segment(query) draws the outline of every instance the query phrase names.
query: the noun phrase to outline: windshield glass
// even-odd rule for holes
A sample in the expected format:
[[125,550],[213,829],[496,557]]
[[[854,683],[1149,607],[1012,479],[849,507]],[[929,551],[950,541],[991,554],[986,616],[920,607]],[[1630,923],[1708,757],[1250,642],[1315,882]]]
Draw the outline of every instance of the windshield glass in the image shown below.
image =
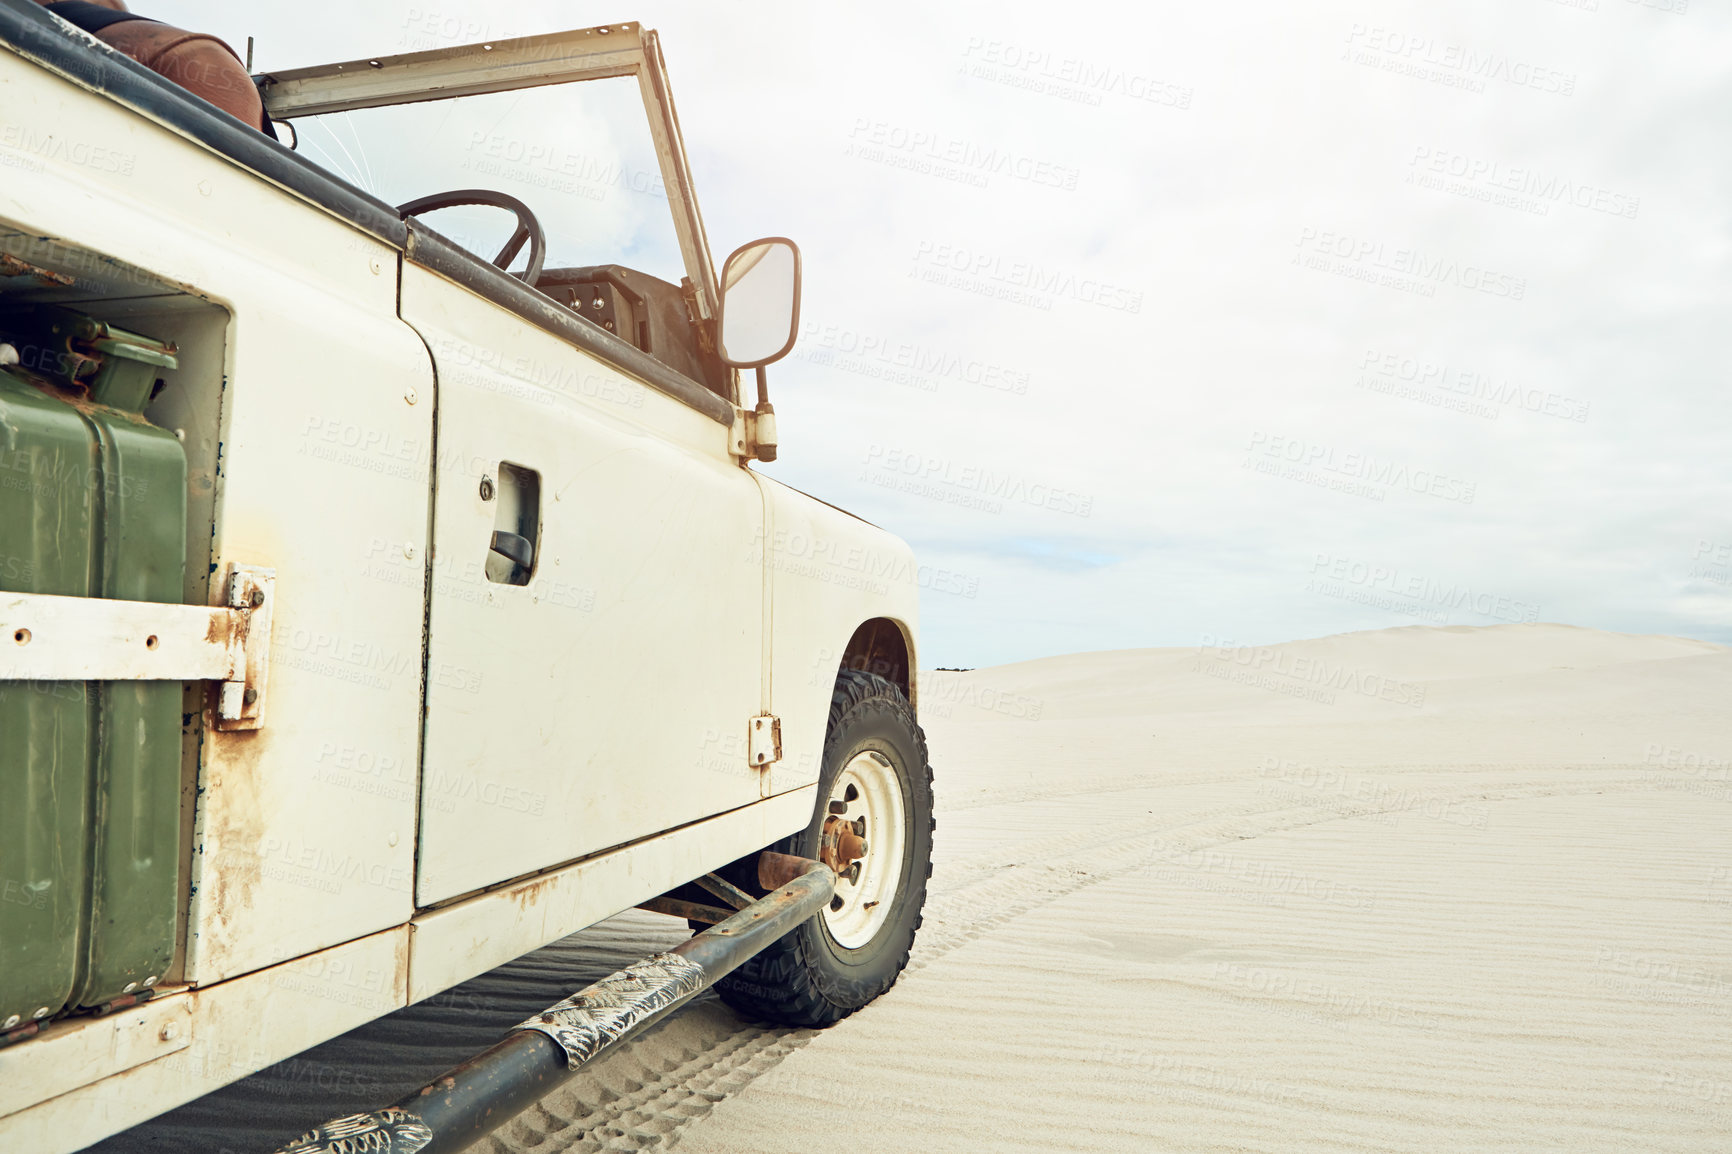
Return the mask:
[[[435,193],[474,188],[502,191],[526,203],[539,219],[548,241],[545,269],[619,263],[678,285],[685,272],[637,80],[618,77],[330,114],[295,120],[298,152],[395,206]],[[503,209],[465,206],[439,210],[423,217],[428,226],[490,262],[516,228],[512,214]],[[524,267],[526,251],[513,261],[514,270]]]

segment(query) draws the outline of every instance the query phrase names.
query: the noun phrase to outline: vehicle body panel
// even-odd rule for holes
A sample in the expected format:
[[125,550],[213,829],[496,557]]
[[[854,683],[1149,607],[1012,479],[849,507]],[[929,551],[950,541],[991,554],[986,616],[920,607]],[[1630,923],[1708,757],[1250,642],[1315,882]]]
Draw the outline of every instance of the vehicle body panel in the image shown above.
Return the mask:
[[[0,247],[78,271],[87,294],[62,297],[181,346],[181,364],[148,417],[182,439],[187,461],[185,601],[214,605],[232,563],[276,570],[268,724],[254,732],[218,732],[208,724],[208,685],[186,686],[179,786],[177,947],[155,1001],[105,1018],[69,1017],[0,1052],[0,1149],[69,1152],[747,855],[809,822],[832,683],[850,636],[866,620],[893,621],[912,644],[916,589],[906,548],[885,533],[749,471],[742,415],[726,400],[665,370],[531,290],[428,240],[418,264],[411,233],[374,199],[245,134],[82,34],[63,33],[73,52],[49,67],[53,36],[24,54],[1,48]],[[540,558],[527,586],[472,581],[494,514],[478,496],[481,469],[504,461],[541,470]],[[789,568],[777,532],[817,535],[867,566],[865,579]],[[644,33],[637,76],[666,117],[650,127],[678,144],[654,34]],[[749,722],[766,712],[782,719],[782,759],[758,770],[747,764]],[[682,241],[708,270],[701,220],[690,197]],[[0,0],[9,37],[19,30],[16,0]],[[663,156],[689,194],[681,148]]]
[[[271,678],[276,720],[261,732],[205,734],[185,978],[212,982],[405,922],[412,912],[414,787],[371,792],[331,772],[334,755],[362,750],[380,765],[415,766],[419,741],[423,590],[369,577],[365,569],[380,540],[420,551],[426,544],[429,493],[432,371],[426,348],[396,317],[397,253],[192,143],[9,54],[0,54],[7,90],[6,116],[24,125],[53,125],[67,143],[96,142],[128,159],[121,170],[79,162],[79,147],[56,148],[0,187],[0,225],[112,257],[224,308],[230,315],[222,377],[200,383],[207,413],[220,407],[222,454],[210,558],[217,572],[231,562],[276,567],[280,590]],[[121,289],[142,299],[164,291],[154,282]]]
[[806,826],[816,803],[815,788],[810,787],[726,813],[445,907],[417,914],[412,942],[409,1001],[421,1000],[713,870],[753,848],[765,846]]
[[[48,1154],[67,1154],[359,1026],[403,1004],[406,987],[410,928],[403,926],[205,988],[168,992],[147,1012],[125,1012],[115,1017],[59,1022],[43,1037],[0,1051],[0,1084],[28,1077],[41,1087],[77,1087],[0,1118],[0,1150]],[[190,1029],[189,1044],[160,1043],[160,1032],[169,1024]],[[94,1055],[102,1055],[113,1073],[94,1079]],[[188,1025],[175,1010],[177,1003],[187,1006]],[[140,1051],[154,1054],[148,1061],[135,1061]],[[149,1037],[158,1036],[161,1052],[151,1045]],[[136,1036],[123,1043],[121,1032]]]
[[918,605],[918,580],[912,550],[894,535],[755,472],[766,496],[767,530],[753,552],[769,570],[773,619],[770,632],[771,712],[782,718],[783,758],[771,767],[771,793],[815,783],[820,771],[832,687],[856,627],[872,619],[891,620],[902,632],[910,663],[914,660]]
[[[404,271],[402,313],[433,349],[440,382],[434,576],[429,618],[428,710],[417,899],[424,906],[759,799],[758,774],[743,761],[718,767],[705,763],[720,735],[742,734],[761,703],[762,571],[741,564],[763,522],[758,488],[728,454],[727,429],[433,274],[409,264]],[[537,471],[540,477],[538,554],[531,583],[520,586],[489,581],[484,572],[500,494],[482,496],[482,479],[498,482],[502,462]]]
[[[157,1000],[108,1018],[56,1021],[42,1037],[0,1051],[0,1149],[65,1154],[287,1058],[413,1001],[419,1001],[721,865],[751,846],[763,846],[806,825],[816,796],[808,788],[723,814],[572,866],[420,915],[404,926],[206,987],[165,991]],[[170,1022],[176,1025],[176,1037],[159,1036]]]

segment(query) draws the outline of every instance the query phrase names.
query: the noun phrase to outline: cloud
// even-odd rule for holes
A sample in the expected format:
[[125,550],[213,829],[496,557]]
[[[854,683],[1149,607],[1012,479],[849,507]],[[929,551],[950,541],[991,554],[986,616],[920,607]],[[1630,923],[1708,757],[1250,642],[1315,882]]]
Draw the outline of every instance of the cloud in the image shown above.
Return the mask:
[[[661,31],[710,234],[719,255],[756,235],[792,234],[806,252],[806,335],[772,375],[783,455],[768,471],[921,543],[925,558],[977,574],[975,597],[929,592],[922,613],[928,663],[979,665],[1059,651],[1193,643],[1201,633],[1267,640],[1414,621],[1400,604],[1316,593],[1309,568],[1320,552],[1450,580],[1541,608],[1543,620],[1732,640],[1732,586],[1699,574],[1698,542],[1732,542],[1732,463],[1723,444],[1732,404],[1723,320],[1732,310],[1726,140],[1732,20],[1706,5],[1673,12],[1632,3],[1280,4],[1119,6],[1056,21],[1049,6],[754,7],[649,3],[636,14]],[[385,52],[448,26],[484,25],[489,36],[553,29],[573,20],[566,5],[302,6],[253,12],[180,0],[161,14],[238,40],[256,32],[264,67]],[[1486,623],[1455,609],[1449,623]]]

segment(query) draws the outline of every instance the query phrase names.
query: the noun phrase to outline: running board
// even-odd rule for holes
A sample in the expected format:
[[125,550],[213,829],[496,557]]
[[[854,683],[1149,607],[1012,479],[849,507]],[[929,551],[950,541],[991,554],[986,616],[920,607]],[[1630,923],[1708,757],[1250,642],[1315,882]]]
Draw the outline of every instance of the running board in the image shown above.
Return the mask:
[[333,1119],[277,1150],[276,1154],[449,1154],[469,1147],[574,1076],[588,1062],[688,1001],[821,910],[832,896],[837,876],[818,861],[765,851],[758,856],[759,884],[772,892],[666,953],[654,954],[576,993],[517,1026],[500,1042],[384,1110]]

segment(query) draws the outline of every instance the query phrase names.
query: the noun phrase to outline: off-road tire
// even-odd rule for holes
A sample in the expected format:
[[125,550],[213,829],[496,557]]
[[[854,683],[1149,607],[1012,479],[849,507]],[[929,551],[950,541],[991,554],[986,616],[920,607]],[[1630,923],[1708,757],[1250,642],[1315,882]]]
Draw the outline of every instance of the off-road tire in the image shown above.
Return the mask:
[[871,938],[855,950],[840,945],[829,931],[823,912],[806,921],[717,983],[716,989],[724,1002],[748,1016],[790,1026],[821,1027],[832,1025],[889,989],[906,966],[926,896],[933,831],[932,777],[923,733],[905,696],[895,685],[876,675],[845,669],[838,676],[832,695],[815,816],[807,829],[769,848],[782,852],[817,859],[827,807],[841,771],[859,754],[872,749],[890,761],[903,792],[903,862],[892,909]]

